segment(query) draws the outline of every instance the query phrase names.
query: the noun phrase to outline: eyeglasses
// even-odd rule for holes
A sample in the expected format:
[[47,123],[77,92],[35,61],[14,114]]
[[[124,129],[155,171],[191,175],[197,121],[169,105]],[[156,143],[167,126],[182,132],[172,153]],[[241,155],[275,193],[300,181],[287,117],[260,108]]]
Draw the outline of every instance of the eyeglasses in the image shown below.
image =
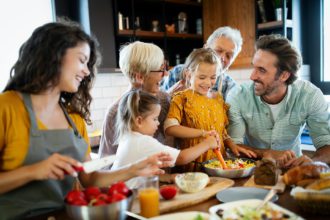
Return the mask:
[[165,72],[167,72],[169,70],[168,63],[166,60],[162,66],[162,69],[158,70],[153,70],[149,72],[161,72],[162,73],[162,77],[165,76]]

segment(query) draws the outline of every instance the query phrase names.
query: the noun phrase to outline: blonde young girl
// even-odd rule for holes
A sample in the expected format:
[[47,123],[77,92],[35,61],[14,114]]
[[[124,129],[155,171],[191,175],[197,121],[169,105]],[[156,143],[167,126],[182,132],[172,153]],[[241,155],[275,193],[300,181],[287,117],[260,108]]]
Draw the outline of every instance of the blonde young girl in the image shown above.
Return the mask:
[[[216,80],[216,74],[221,65],[216,54],[212,49],[206,48],[194,50],[188,57],[185,63],[186,76],[189,84],[188,89],[176,93],[172,98],[167,118],[164,125],[165,133],[172,136],[179,138],[179,149],[187,149],[201,142],[207,136],[211,134],[219,135],[219,147],[221,147],[221,153],[225,156],[225,150],[223,146],[228,146],[237,157],[240,151],[250,157],[255,156],[253,152],[238,146],[229,137],[225,128],[228,123],[227,113],[228,107],[225,103],[220,93],[211,93],[211,89],[214,85]],[[209,150],[196,159],[195,162],[184,167],[184,171],[196,171],[200,169],[199,163],[210,159],[216,157],[212,150]]]
[[186,164],[192,161],[202,154],[210,149],[216,148],[218,143],[215,137],[211,136],[201,139],[200,143],[197,144],[188,149],[182,150],[181,151],[169,146],[164,145],[154,138],[152,137],[158,127],[159,123],[158,119],[161,108],[159,100],[154,96],[140,90],[132,90],[124,95],[119,104],[117,119],[118,142],[118,149],[116,155],[116,159],[111,170],[117,169],[131,163],[139,160],[149,155],[159,152],[166,152],[170,154],[173,159],[174,157],[173,163],[180,165]]

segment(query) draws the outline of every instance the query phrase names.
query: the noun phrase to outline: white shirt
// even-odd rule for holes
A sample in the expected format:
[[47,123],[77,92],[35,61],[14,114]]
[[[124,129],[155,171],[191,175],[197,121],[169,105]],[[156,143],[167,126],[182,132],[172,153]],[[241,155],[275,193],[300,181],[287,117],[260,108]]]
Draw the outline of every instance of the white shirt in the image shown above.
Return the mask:
[[[116,154],[116,158],[112,167],[111,170],[115,170],[130,164],[138,161],[159,152],[166,152],[170,154],[173,159],[173,164],[174,164],[180,152],[180,150],[174,148],[163,144],[153,137],[136,132],[131,132],[121,138],[118,145],[118,149]],[[132,188],[134,184],[127,184]],[[130,183],[135,182],[133,181],[129,181]]]
[[170,154],[173,159],[173,164],[174,164],[180,152],[180,150],[174,148],[161,143],[156,139],[148,135],[144,135],[140,133],[136,132],[131,132],[120,139],[118,146],[118,150],[116,154],[116,158],[111,170],[115,170],[127,165],[138,161],[159,152],[166,152]]

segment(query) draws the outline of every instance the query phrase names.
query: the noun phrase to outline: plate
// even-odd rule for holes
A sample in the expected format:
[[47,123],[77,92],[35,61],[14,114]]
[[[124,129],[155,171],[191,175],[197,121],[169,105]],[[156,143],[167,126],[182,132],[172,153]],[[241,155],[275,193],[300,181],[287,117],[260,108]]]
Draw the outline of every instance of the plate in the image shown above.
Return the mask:
[[201,216],[203,220],[208,220],[210,219],[210,215],[208,213],[195,211],[190,211],[186,212],[180,212],[163,215],[155,217],[149,218],[151,220],[169,220],[167,219],[174,220],[193,220],[199,215]]
[[[247,200],[242,200],[233,202],[225,203],[218,205],[213,206],[209,208],[209,211],[212,217],[212,219],[220,219],[220,217],[215,213],[220,209],[222,209],[224,211],[228,210],[232,210],[238,207],[242,208],[243,207],[250,207],[255,208],[263,201],[259,199],[249,199]],[[271,202],[269,202],[267,203],[270,208],[274,210],[277,210],[285,214],[290,216],[291,218],[288,219],[302,220],[304,219],[298,216],[294,213]]]
[[[221,202],[231,202],[240,200],[253,199],[259,199],[263,200],[267,194],[270,190],[253,187],[232,187],[221,191],[216,194],[216,198]],[[278,198],[278,195],[274,195],[271,201],[275,202]]]

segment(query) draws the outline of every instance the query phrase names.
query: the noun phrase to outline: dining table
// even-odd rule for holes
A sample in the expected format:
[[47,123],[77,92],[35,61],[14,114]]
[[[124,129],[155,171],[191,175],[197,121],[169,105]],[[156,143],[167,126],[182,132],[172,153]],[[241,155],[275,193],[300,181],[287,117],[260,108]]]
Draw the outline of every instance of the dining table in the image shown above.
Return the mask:
[[[290,195],[291,187],[286,187],[283,193],[278,194],[279,198],[278,200],[274,202],[276,204],[290,211],[295,213],[303,218],[307,220],[326,220],[330,219],[330,215],[323,215],[320,213],[316,213],[318,214],[308,212],[308,210],[304,210],[300,208],[292,196]],[[178,209],[172,212],[196,211],[204,212],[208,212],[210,207],[217,205],[221,203],[214,195],[213,197],[203,202],[183,208]],[[69,217],[64,209],[56,211],[43,215],[32,218],[30,219],[37,220],[74,220]],[[234,179],[235,184],[231,187],[236,187],[243,186],[247,180],[248,181],[249,177],[244,178]],[[127,220],[134,220],[135,218],[127,216]],[[167,212],[163,214],[168,214]]]

